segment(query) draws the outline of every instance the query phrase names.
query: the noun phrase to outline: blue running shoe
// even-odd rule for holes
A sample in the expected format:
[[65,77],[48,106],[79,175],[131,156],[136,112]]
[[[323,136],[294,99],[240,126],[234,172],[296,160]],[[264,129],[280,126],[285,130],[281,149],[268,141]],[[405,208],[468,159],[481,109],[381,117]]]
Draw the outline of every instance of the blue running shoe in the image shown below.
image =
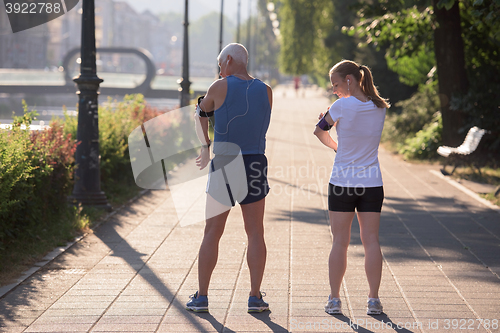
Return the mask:
[[262,299],[265,295],[265,293],[263,294],[259,292],[260,294],[260,298],[256,296],[250,296],[248,300],[248,313],[261,312],[269,310],[269,304]]
[[196,312],[208,312],[208,297],[199,295],[197,291],[195,294],[190,296],[190,300],[186,305],[186,310],[188,310]]

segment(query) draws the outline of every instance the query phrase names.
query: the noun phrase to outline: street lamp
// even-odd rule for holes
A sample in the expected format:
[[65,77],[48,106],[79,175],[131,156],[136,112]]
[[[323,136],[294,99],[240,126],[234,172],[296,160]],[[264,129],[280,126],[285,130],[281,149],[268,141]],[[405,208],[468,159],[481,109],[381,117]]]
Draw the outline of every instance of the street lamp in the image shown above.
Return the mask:
[[237,31],[236,42],[239,43],[240,43],[240,29],[241,11],[241,0],[238,0],[238,4],[237,19]]
[[251,68],[251,63],[252,59],[250,55],[251,51],[253,50],[251,47],[251,35],[252,21],[251,14],[252,16],[251,8],[252,2],[253,1],[249,0],[249,14],[247,32],[247,43],[246,47],[249,55],[249,58],[247,67],[249,72]]
[[191,83],[189,80],[189,56],[188,33],[188,0],[185,0],[185,10],[184,29],[183,52],[183,62],[182,66],[183,70],[183,76],[180,84],[181,88],[180,105],[182,107],[188,106],[190,103],[190,87]]
[[221,6],[220,23],[220,28],[219,45],[219,54],[222,50],[223,36],[223,14],[224,0],[221,0]]
[[[220,54],[222,50],[223,36],[223,8],[224,0],[221,0],[221,5],[220,22],[219,41],[219,54]],[[217,62],[216,73],[216,78],[221,78],[219,67],[219,65]]]
[[80,75],[72,80],[78,85],[79,105],[77,135],[77,141],[80,142],[76,150],[75,158],[76,164],[75,183],[72,195],[69,200],[76,204],[81,204],[84,206],[89,206],[111,210],[111,206],[108,203],[105,194],[101,191],[100,184],[100,165],[99,142],[98,113],[98,94],[99,84],[104,81],[98,77],[96,73],[95,19],[95,11],[94,0],[83,0],[82,5],[82,20],[81,53]]

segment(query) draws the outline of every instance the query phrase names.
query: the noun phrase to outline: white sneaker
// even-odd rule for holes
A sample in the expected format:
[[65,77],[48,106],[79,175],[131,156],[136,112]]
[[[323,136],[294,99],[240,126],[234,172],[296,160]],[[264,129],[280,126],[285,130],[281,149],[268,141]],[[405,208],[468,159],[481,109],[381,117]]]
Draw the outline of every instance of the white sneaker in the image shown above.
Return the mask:
[[383,307],[380,301],[380,299],[376,298],[371,298],[368,300],[367,307],[367,314],[370,315],[377,315],[382,314],[383,310]]
[[338,298],[330,298],[330,295],[327,303],[325,306],[325,312],[332,315],[337,314],[342,314],[341,305],[341,300]]

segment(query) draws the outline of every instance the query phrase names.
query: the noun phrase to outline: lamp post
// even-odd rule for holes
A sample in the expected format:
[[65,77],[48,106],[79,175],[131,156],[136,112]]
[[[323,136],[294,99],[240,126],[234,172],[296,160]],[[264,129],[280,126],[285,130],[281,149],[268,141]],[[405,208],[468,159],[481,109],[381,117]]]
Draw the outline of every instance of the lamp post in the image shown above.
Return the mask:
[[239,43],[240,43],[240,25],[241,17],[241,0],[238,0],[237,21],[237,31],[236,42]]
[[[223,36],[223,14],[224,0],[221,0],[221,5],[220,22],[219,41],[219,54],[220,54],[222,50]],[[217,75],[216,77],[219,78],[221,78],[219,67],[219,64],[217,63],[216,71]]]
[[252,16],[251,9],[252,2],[253,1],[249,0],[249,14],[247,30],[247,43],[246,47],[248,52],[249,57],[248,62],[247,68],[248,66],[248,71],[250,71],[251,67],[251,62],[252,58],[250,57],[250,53],[252,49],[251,46],[251,33],[252,23],[252,19],[251,14]]
[[181,88],[180,105],[182,107],[188,106],[190,103],[190,87],[191,83],[189,80],[189,56],[188,33],[188,24],[189,26],[188,17],[188,0],[185,0],[185,10],[184,29],[183,52],[183,62],[182,66],[183,70],[183,75],[182,79],[180,83]]
[[77,141],[81,143],[77,146],[75,157],[76,163],[75,183],[72,195],[69,200],[76,204],[80,203],[84,206],[89,206],[103,208],[110,210],[111,208],[104,193],[100,187],[100,165],[99,142],[98,113],[98,94],[99,84],[104,81],[98,77],[96,73],[95,19],[95,11],[94,0],[82,0],[82,7],[81,63],[80,68],[80,75],[73,80],[78,86],[79,105],[77,135]]
[[221,7],[220,22],[220,26],[219,43],[219,54],[222,50],[223,38],[223,16],[224,0],[221,0]]

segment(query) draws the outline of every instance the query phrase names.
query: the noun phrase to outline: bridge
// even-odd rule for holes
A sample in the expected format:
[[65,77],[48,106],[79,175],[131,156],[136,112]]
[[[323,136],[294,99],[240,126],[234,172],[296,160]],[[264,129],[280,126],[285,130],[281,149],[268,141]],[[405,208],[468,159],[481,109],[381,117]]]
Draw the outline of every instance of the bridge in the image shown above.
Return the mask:
[[[98,72],[98,76],[105,81],[99,86],[101,95],[122,96],[127,94],[140,93],[149,98],[179,99],[180,77],[156,75],[156,70],[150,53],[146,50],[138,48],[114,48],[97,48],[97,53],[132,54],[143,60],[145,64],[146,73],[142,74],[119,73],[113,72]],[[71,61],[79,55],[80,49],[73,49],[68,52],[64,58],[60,71],[24,69],[0,69],[0,93],[15,94],[54,94],[75,93],[77,89],[72,77],[78,75],[77,71],[71,73]],[[207,89],[214,79],[209,77],[194,77],[189,79],[192,83],[191,88],[195,96],[205,93]]]
[[[17,94],[21,93],[32,94],[47,94],[76,93],[76,86],[74,83],[66,84],[63,72],[57,72],[39,69],[0,69],[0,93]],[[104,80],[100,87],[100,91],[102,95],[122,95],[139,92],[135,89],[147,76],[142,74],[114,73],[106,72],[99,72],[98,76]],[[179,99],[179,89],[178,76],[163,76],[157,75],[151,83],[151,91],[144,93],[145,97],[156,98]],[[204,94],[214,79],[209,77],[191,77],[192,85],[191,86],[195,96],[199,94]]]

